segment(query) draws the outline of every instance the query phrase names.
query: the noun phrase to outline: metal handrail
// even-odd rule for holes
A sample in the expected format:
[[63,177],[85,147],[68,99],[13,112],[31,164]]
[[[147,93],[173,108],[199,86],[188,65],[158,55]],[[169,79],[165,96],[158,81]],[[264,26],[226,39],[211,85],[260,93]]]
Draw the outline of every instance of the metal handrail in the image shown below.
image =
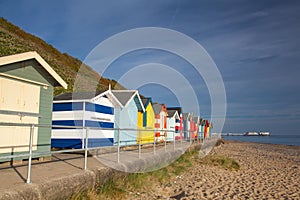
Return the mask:
[[[28,170],[26,183],[30,183],[31,173],[32,158],[36,156],[42,156],[46,154],[49,155],[62,153],[79,152],[84,151],[84,170],[88,169],[87,168],[87,158],[89,150],[96,150],[104,147],[88,147],[88,138],[89,130],[111,130],[118,131],[117,154],[117,162],[120,163],[120,151],[121,143],[120,139],[121,131],[134,131],[141,132],[145,131],[149,132],[149,131],[153,132],[154,142],[145,143],[141,144],[141,142],[137,143],[138,148],[139,158],[141,158],[141,145],[149,144],[153,144],[153,151],[156,155],[156,146],[157,142],[155,139],[155,132],[159,132],[161,131],[173,133],[174,151],[176,143],[175,136],[176,131],[172,130],[162,129],[144,129],[122,128],[111,128],[93,127],[73,126],[55,125],[35,124],[13,123],[0,122],[0,127],[6,126],[17,127],[30,127],[30,139],[28,145],[29,149],[28,153],[21,153],[16,155],[0,156],[0,159],[3,159],[26,158],[28,157]],[[61,150],[38,152],[33,152],[33,139],[34,129],[35,127],[50,128],[66,128],[66,129],[70,128],[75,129],[73,128],[79,129],[86,130],[84,140],[85,138],[85,143],[84,148],[78,149],[65,149]],[[180,137],[181,145],[183,140],[192,142],[197,140],[200,138],[192,138],[191,135],[194,131],[186,131],[182,130],[181,133],[189,133],[187,138]],[[164,141],[165,150],[166,152],[166,143],[171,141]],[[12,146],[8,147],[4,147],[5,148],[11,148],[9,147],[15,148],[20,146]],[[139,137],[140,139],[140,134]]]

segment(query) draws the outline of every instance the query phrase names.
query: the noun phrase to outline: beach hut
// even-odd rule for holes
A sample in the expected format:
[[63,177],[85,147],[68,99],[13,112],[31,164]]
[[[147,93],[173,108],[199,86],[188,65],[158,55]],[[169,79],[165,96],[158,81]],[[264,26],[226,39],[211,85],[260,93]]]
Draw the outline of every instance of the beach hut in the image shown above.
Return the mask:
[[193,116],[189,113],[183,113],[182,117],[183,119],[183,135],[184,139],[188,139],[190,138],[191,126],[191,116]]
[[[116,99],[119,105],[115,107],[115,128],[120,129],[120,131],[116,130],[114,134],[114,144],[116,145],[120,144],[121,145],[132,145],[137,144],[137,135],[139,134],[137,130],[138,126],[138,112],[145,112],[145,110],[139,94],[137,90],[111,90],[112,98]],[[120,133],[120,136],[117,135]],[[128,130],[121,130],[126,129]]]
[[184,138],[184,132],[183,134],[184,128],[183,119],[183,115],[181,112],[180,116],[179,127],[179,131],[178,129],[179,133],[179,137],[175,137],[176,140],[183,140]]
[[167,128],[167,115],[168,117],[167,109],[165,104],[154,103],[153,108],[155,116],[155,129],[157,129],[157,131],[155,133],[155,139],[157,142],[161,142],[165,141],[166,135],[167,137],[167,132],[165,131]]
[[204,126],[204,132],[203,130],[204,135],[204,139],[209,138],[209,121],[208,120],[204,120],[203,124]]
[[151,98],[147,98],[143,97],[145,98],[141,98],[145,111],[145,112],[138,111],[138,129],[139,129],[143,130],[139,132],[137,136],[137,143],[143,144],[146,143],[153,143],[154,141],[154,128],[155,116],[152,104],[152,100]]
[[[70,93],[66,93],[56,96],[53,103],[53,119],[52,124],[60,127],[55,127],[52,129],[51,142],[51,146],[55,148],[84,148],[86,135],[88,134],[88,147],[112,146],[114,142],[114,108],[118,103],[112,98],[107,98],[112,96],[110,90],[103,92],[90,92]],[[85,131],[87,130],[82,127],[89,128],[88,133]],[[62,127],[64,126],[68,126],[68,128]]]
[[202,124],[203,128],[203,136],[205,140],[207,137],[207,133],[206,135],[207,129],[206,124],[206,120],[204,119]]
[[193,127],[194,125],[193,129],[192,136],[193,139],[197,139],[198,137],[199,128],[200,118],[199,116],[194,116],[193,119]]
[[201,118],[199,118],[198,134],[198,136],[199,140],[200,139],[204,137],[203,134],[203,124],[202,126],[203,122],[203,119]]
[[176,119],[175,126],[175,140],[178,140],[183,139],[183,123],[182,112],[182,108],[180,107],[170,107],[166,109],[169,110],[176,110],[179,116],[179,119]]
[[202,133],[203,138],[204,140],[207,136],[206,135],[206,129],[207,131],[206,126],[206,120],[204,119],[202,119],[201,133]]
[[[51,131],[52,113],[52,106],[54,87],[61,86],[66,89],[67,85],[63,80],[49,65],[37,52],[28,52],[19,54],[1,57],[0,62],[0,122],[4,123],[46,125],[43,127],[35,127],[33,133],[33,152],[43,153],[37,157],[42,157],[51,155],[44,152],[50,152]],[[0,126],[0,156],[9,155],[21,154],[28,151],[28,147],[30,139],[30,127],[20,126],[11,127],[5,126]],[[22,159],[23,158],[17,158],[13,160]]]
[[194,139],[195,125],[193,114],[193,112],[189,119],[190,123],[189,137],[190,139]]
[[206,129],[207,137],[208,138],[210,138],[210,124],[209,120],[206,120],[206,127],[207,131]]
[[167,118],[167,127],[168,133],[167,131],[167,136],[166,140],[169,141],[174,141],[174,139],[178,138],[180,135],[179,129],[180,125],[180,117],[177,110],[169,108],[167,108],[168,117]]

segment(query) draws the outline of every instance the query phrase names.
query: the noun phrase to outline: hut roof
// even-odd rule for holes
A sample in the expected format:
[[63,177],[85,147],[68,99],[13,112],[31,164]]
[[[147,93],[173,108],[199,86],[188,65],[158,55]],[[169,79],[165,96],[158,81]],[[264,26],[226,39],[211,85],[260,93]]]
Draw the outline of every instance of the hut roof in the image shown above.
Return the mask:
[[152,103],[152,98],[148,97],[145,97],[141,98],[141,100],[143,104],[144,108],[146,108],[151,101]]
[[175,116],[173,115],[178,111],[174,110],[167,110],[168,114],[169,117]]
[[35,59],[55,81],[55,85],[53,86],[61,86],[66,89],[67,89],[67,83],[52,69],[49,65],[38,53],[34,51],[30,51],[30,52],[23,53],[12,55],[0,57],[0,68],[2,65],[13,64],[11,63],[21,62],[27,60]]
[[177,110],[172,110],[168,109],[167,111],[168,113],[168,117],[174,117],[178,119],[179,119],[179,115]]
[[137,90],[110,90],[111,92],[120,103],[121,103],[122,107],[126,107],[133,98],[137,106],[139,111],[145,111],[142,101],[139,95]]
[[179,116],[182,112],[182,108],[180,107],[168,107],[167,110],[177,110]]
[[112,94],[116,97],[123,106],[126,106],[129,101],[133,98],[134,98],[135,91],[131,90],[126,91],[124,90],[120,91],[116,90],[112,90]]
[[154,103],[153,106],[154,113],[157,115],[161,112],[162,108],[162,105],[158,103]]
[[74,92],[76,93],[69,92],[58,95],[54,97],[55,102],[56,101],[61,100],[89,100],[97,96],[103,92],[98,91],[100,92]]

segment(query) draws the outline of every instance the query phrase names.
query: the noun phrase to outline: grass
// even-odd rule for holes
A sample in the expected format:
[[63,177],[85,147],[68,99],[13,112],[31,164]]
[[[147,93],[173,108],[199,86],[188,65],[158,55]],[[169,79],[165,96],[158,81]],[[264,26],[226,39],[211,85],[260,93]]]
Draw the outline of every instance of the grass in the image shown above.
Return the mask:
[[[97,194],[99,199],[124,199],[126,194],[131,192],[136,193],[146,191],[158,184],[165,184],[170,185],[169,178],[179,175],[193,166],[191,160],[196,158],[198,151],[192,151],[184,154],[174,162],[168,166],[164,168],[150,172],[144,173],[135,173],[129,174],[122,178],[113,179],[101,186],[96,189]],[[122,189],[126,187],[126,190]]]
[[209,155],[200,160],[201,163],[209,165],[218,166],[228,170],[238,170],[240,169],[240,165],[233,159],[226,157],[222,155],[215,154],[213,155]]
[[184,154],[175,161],[168,166],[164,168],[157,170],[145,173],[136,173],[128,174],[123,177],[113,178],[108,181],[104,184],[98,186],[90,190],[82,192],[73,196],[71,199],[74,200],[83,200],[87,199],[91,200],[98,199],[125,199],[126,194],[131,192],[136,193],[141,193],[150,189],[154,187],[158,184],[165,184],[171,186],[169,182],[170,178],[181,174],[193,166],[192,160],[197,159],[198,151],[191,151]]
[[136,173],[128,174],[123,177],[113,178],[104,184],[98,186],[93,189],[86,191],[76,195],[71,198],[73,200],[83,200],[90,199],[88,200],[101,199],[126,199],[126,194],[133,193],[142,193],[150,190],[154,188],[155,186],[163,184],[167,186],[172,186],[173,183],[169,181],[173,177],[179,176],[184,172],[192,169],[194,165],[198,165],[201,164],[206,165],[217,166],[223,168],[227,170],[238,170],[240,167],[238,163],[234,160],[230,158],[220,155],[209,155],[202,159],[198,159],[198,151],[194,150],[195,151],[189,151],[184,154],[171,164],[164,168],[155,171],[144,173]]

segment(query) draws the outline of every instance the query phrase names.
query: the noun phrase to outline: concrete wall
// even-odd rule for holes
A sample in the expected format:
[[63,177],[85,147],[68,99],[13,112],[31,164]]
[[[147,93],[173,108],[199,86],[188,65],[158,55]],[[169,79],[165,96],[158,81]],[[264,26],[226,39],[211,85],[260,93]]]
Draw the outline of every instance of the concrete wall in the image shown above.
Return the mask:
[[[42,200],[46,199],[50,200],[69,199],[74,195],[101,185],[105,183],[109,180],[116,177],[121,177],[126,176],[126,173],[124,172],[117,171],[107,167],[102,167],[90,170],[82,171],[82,173],[78,173],[71,175],[48,180],[45,179],[42,183],[36,184],[35,183],[29,184],[25,184],[21,186],[16,189],[8,190],[0,194],[0,200],[30,199]],[[130,165],[132,169],[136,166],[142,168],[149,164],[151,162],[150,164],[157,167],[159,164],[163,164],[168,163],[177,159],[180,155],[184,153],[184,149],[180,149],[170,152],[166,152],[160,155],[154,155],[153,159],[149,159],[145,160],[141,159],[133,161]],[[201,146],[200,144],[196,144],[189,147],[186,151],[195,150],[199,150]]]

